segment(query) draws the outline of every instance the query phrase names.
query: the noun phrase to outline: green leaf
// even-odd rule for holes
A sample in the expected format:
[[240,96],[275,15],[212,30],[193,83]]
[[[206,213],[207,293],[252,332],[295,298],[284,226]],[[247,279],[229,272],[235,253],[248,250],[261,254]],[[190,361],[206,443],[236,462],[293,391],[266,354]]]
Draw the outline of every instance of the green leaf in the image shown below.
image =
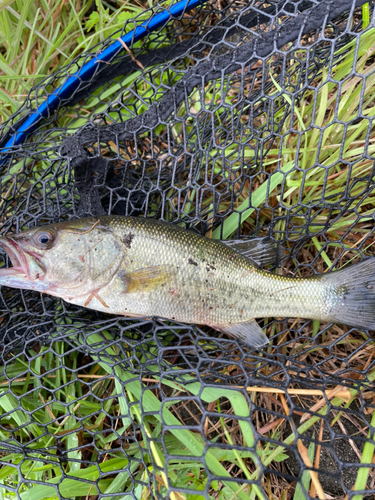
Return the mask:
[[[374,434],[371,429],[368,434],[368,439],[366,442],[362,453],[361,462],[362,467],[359,468],[355,484],[353,488],[354,491],[365,491],[368,477],[370,471],[370,467],[364,467],[363,465],[373,464],[374,451],[375,447],[374,440]],[[353,500],[362,500],[364,496],[363,493],[353,496]],[[372,430],[375,426],[375,411],[372,416],[371,423]]]
[[98,24],[100,20],[99,13],[96,11],[95,11],[91,13],[88,19],[85,24],[85,28],[89,31],[93,28]]
[[279,462],[281,462],[289,458],[288,454],[280,453],[274,457],[274,461]]

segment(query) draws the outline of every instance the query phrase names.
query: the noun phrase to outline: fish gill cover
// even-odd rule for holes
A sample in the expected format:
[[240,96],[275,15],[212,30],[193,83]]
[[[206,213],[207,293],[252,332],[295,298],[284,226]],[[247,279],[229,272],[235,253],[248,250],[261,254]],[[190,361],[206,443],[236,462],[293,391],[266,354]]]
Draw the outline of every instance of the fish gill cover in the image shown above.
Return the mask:
[[[18,144],[4,149],[21,125],[68,79],[118,38],[162,10],[171,8],[172,2],[163,2],[126,21],[120,33],[106,32],[107,39],[33,87],[22,106],[2,125],[1,182],[1,234],[94,214],[133,215],[170,221],[212,238],[231,239],[247,236],[270,236],[286,249],[282,264],[274,272],[304,277],[339,268],[374,254],[374,175],[375,31],[372,1],[209,1],[149,32],[143,39],[118,51],[108,64],[99,62],[92,77],[85,79]],[[374,498],[375,488],[373,459],[375,418],[374,385],[375,374],[373,332],[302,319],[268,318],[260,322],[271,343],[258,351],[209,328],[151,319],[141,320],[117,317],[74,306],[42,293],[0,288],[1,369],[0,374],[0,488],[2,497],[26,500],[47,498],[170,499],[176,500],[205,498],[236,499]]]

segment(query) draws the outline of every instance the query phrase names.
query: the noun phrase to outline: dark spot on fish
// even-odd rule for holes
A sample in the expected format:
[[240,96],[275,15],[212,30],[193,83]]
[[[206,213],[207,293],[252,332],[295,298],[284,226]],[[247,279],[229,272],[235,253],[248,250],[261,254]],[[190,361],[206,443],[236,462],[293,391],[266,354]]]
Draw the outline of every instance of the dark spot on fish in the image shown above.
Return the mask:
[[122,238],[122,241],[126,248],[130,249],[131,248],[131,244],[134,237],[134,236],[135,235],[130,232],[129,234]]
[[126,273],[127,275],[126,271],[123,270],[118,273],[118,277],[122,280],[126,279]]
[[229,259],[232,260],[233,259],[233,255],[229,255]]
[[213,306],[211,306],[210,305],[209,310],[212,310],[213,308]]
[[36,274],[35,279],[39,279],[39,274]]
[[198,266],[197,262],[196,262],[191,258],[189,258],[188,261],[189,264],[192,265]]
[[213,265],[209,264],[208,265],[211,270],[216,270],[216,269]]

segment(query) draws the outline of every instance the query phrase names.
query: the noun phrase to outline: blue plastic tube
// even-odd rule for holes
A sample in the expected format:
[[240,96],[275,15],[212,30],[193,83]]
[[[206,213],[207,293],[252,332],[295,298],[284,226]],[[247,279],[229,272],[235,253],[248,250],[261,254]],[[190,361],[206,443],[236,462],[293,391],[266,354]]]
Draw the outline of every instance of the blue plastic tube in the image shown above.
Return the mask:
[[[35,130],[38,124],[42,119],[52,115],[57,108],[62,99],[67,99],[78,87],[81,81],[88,81],[92,76],[97,68],[99,61],[106,62],[110,61],[123,47],[119,40],[116,40],[102,52],[93,59],[87,63],[76,73],[69,77],[65,83],[59,87],[40,105],[38,109],[29,116],[2,148],[2,152],[7,152],[13,146],[22,144],[26,139],[29,134]],[[183,0],[171,6],[170,8],[156,14],[136,28],[125,35],[120,39],[130,46],[150,33],[165,25],[171,18],[175,18],[205,2],[205,0]]]

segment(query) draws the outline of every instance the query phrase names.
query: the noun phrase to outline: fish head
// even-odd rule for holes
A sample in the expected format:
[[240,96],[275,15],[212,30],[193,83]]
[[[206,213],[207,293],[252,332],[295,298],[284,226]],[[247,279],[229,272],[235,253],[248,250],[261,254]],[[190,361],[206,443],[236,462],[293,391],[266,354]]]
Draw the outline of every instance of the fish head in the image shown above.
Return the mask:
[[90,219],[81,220],[43,226],[0,238],[0,244],[6,252],[12,263],[13,267],[0,269],[0,285],[23,289],[29,289],[41,291],[64,298],[75,297],[91,293],[105,285],[112,278],[113,274],[121,262],[123,255],[119,246],[113,243],[113,235],[108,229],[100,226],[90,228],[93,224]]

